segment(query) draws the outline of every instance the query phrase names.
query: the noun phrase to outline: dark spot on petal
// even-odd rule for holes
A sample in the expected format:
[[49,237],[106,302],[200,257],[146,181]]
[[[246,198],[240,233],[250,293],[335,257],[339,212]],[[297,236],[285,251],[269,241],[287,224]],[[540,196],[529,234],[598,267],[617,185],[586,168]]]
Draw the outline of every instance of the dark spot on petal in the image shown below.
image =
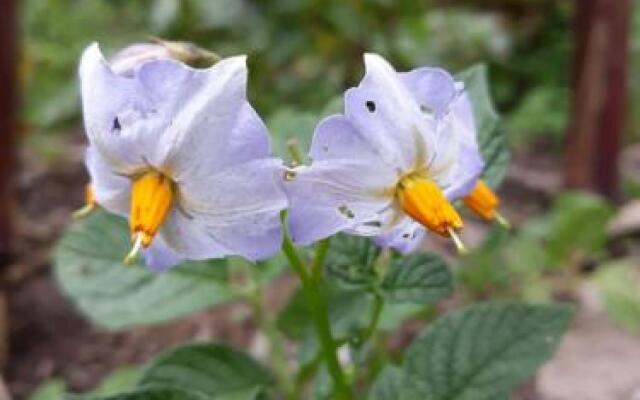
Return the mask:
[[406,239],[407,239],[411,237],[412,236],[408,233],[405,233],[401,236]]
[[433,113],[432,109],[427,106],[423,104],[421,104],[420,107],[421,112],[425,113],[426,114],[431,114]]
[[379,221],[375,220],[373,221],[368,221],[363,224],[363,225],[371,227],[380,228],[382,225],[383,224]]
[[113,133],[119,133],[121,129],[121,125],[119,121],[118,117],[115,117],[112,124],[112,128],[111,129]]
[[340,205],[342,206],[338,207],[338,211],[344,216],[347,218],[352,219],[356,216],[355,215],[353,211],[349,209],[346,205]]
[[287,181],[291,181],[295,179],[297,175],[297,174],[295,171],[288,169],[284,171],[284,180]]
[[324,152],[328,152],[329,148],[328,146],[323,146],[322,148]]
[[367,102],[365,103],[367,108],[371,113],[375,112],[376,108],[376,103],[370,100],[369,101],[365,101]]

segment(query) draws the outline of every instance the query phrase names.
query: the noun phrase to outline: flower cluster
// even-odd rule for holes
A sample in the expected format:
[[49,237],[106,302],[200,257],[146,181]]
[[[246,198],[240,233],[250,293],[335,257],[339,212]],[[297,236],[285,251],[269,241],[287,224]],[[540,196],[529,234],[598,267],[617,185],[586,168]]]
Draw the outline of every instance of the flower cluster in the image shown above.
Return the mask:
[[[140,251],[151,268],[166,269],[184,259],[205,259],[237,254],[251,260],[267,258],[279,250],[283,236],[280,218],[281,210],[288,210],[287,226],[293,242],[306,245],[339,232],[373,237],[378,244],[406,252],[415,249],[428,230],[452,239],[463,250],[458,234],[464,223],[452,203],[459,199],[485,220],[497,219],[498,198],[480,178],[484,164],[478,146],[471,104],[463,85],[442,69],[422,68],[398,74],[380,55],[365,54],[366,73],[360,84],[344,93],[344,114],[327,117],[316,126],[310,151],[312,165],[287,168],[271,154],[269,136],[265,125],[246,99],[247,69],[244,56],[219,59],[190,46],[161,42],[154,44],[129,46],[107,62],[96,43],[85,49],[79,67],[84,121],[89,143],[85,160],[91,179],[88,198],[110,211],[128,218],[133,248],[126,261],[133,260]],[[195,61],[205,59],[213,66],[194,68]]]

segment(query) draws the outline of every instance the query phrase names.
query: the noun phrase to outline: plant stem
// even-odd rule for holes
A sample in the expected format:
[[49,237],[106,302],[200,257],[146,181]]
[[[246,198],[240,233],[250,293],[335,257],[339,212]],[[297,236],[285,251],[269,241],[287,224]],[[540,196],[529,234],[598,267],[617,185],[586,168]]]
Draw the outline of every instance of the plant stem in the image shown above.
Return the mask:
[[348,400],[352,398],[351,391],[348,385],[343,371],[336,354],[336,342],[332,336],[329,318],[327,299],[324,291],[323,268],[324,259],[328,250],[329,242],[327,238],[317,244],[314,260],[312,266],[311,274],[307,271],[303,262],[289,237],[285,235],[283,250],[295,272],[299,275],[310,311],[312,316],[316,333],[320,342],[322,355],[326,363],[334,385],[336,398],[340,400]]
[[362,341],[363,343],[368,340],[373,336],[376,331],[377,327],[384,305],[384,297],[380,294],[376,292],[374,299],[374,306],[371,320],[367,328],[364,332],[362,336]]

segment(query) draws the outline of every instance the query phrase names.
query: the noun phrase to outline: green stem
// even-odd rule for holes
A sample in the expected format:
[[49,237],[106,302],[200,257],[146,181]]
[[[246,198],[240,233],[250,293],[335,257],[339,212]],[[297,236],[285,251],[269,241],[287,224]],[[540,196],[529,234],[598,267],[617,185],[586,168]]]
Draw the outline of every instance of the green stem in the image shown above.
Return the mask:
[[321,241],[317,246],[311,274],[307,271],[303,262],[289,237],[285,235],[283,250],[295,272],[299,275],[310,311],[312,316],[316,333],[320,342],[322,355],[326,363],[334,385],[336,398],[340,400],[348,400],[352,398],[351,391],[348,385],[343,371],[336,354],[337,343],[332,336],[328,311],[328,306],[324,290],[323,279],[323,267],[324,259],[328,250],[329,243],[328,239]]
[[363,343],[368,340],[373,336],[376,331],[379,321],[384,305],[384,297],[380,294],[376,293],[374,299],[374,303],[373,307],[372,318],[367,328],[364,332],[362,336],[362,341]]

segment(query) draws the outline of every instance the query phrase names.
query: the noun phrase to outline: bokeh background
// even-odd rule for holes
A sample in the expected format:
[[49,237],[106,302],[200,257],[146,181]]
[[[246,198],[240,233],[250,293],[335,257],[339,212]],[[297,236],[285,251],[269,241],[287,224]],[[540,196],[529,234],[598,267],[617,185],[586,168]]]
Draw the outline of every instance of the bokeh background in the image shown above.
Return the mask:
[[[250,347],[254,344],[252,323],[242,307],[233,305],[164,325],[114,333],[103,332],[81,319],[59,292],[50,274],[49,253],[61,231],[70,223],[70,211],[81,206],[86,177],[82,162],[84,139],[80,118],[76,70],[79,54],[91,41],[98,41],[107,55],[130,43],[155,37],[191,41],[224,56],[249,53],[251,100],[274,133],[296,131],[311,132],[318,115],[362,76],[362,55],[366,50],[382,54],[401,71],[423,65],[438,65],[455,72],[480,62],[488,66],[491,90],[512,150],[512,162],[502,193],[505,213],[516,227],[508,234],[472,222],[464,237],[476,249],[464,260],[453,260],[460,285],[457,303],[493,298],[553,299],[575,303],[581,310],[558,354],[520,394],[522,399],[634,399],[640,396],[640,250],[637,239],[640,228],[640,210],[636,199],[640,194],[640,76],[640,3],[636,0],[439,0],[271,0],[1,0],[15,5],[15,15],[0,14],[0,24],[16,26],[15,86],[20,98],[15,116],[16,130],[3,132],[2,160],[1,183],[11,193],[1,206],[11,223],[0,229],[2,248],[2,292],[4,316],[0,322],[0,362],[4,367],[4,384],[16,398],[27,398],[42,383],[54,378],[76,391],[88,390],[117,366],[142,362],[161,350],[187,340],[215,338]],[[400,348],[418,329],[409,323],[394,340]],[[440,250],[444,244],[435,240],[426,246]]]

